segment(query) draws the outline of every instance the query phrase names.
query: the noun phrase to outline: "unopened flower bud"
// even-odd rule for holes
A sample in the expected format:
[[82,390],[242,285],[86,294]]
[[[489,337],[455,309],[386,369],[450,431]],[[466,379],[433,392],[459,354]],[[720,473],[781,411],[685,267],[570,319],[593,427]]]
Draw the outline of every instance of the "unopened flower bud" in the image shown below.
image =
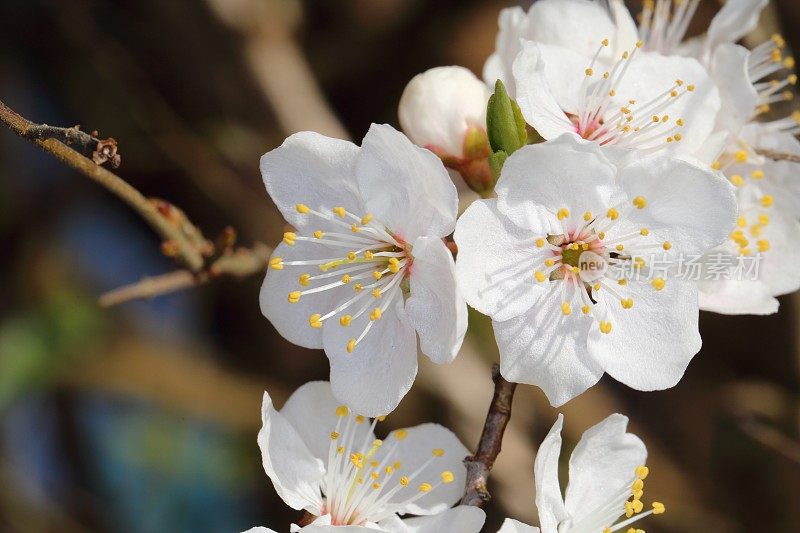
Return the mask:
[[407,85],[401,98],[398,111],[400,123],[404,131],[415,144],[429,148],[440,156],[464,157],[465,136],[471,127],[485,130],[487,102],[491,93],[484,83],[466,68],[455,66],[433,68],[414,77]]

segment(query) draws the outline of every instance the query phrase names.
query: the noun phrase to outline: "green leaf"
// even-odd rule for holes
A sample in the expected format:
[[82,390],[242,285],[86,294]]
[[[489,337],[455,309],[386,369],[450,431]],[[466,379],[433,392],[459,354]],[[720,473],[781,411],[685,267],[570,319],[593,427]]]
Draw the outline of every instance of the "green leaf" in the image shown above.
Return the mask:
[[487,131],[491,148],[495,152],[505,152],[508,156],[527,143],[527,135],[526,124],[518,105],[509,96],[502,82],[497,80],[495,86],[495,93],[490,97],[487,107]]
[[504,163],[508,156],[507,152],[501,151],[497,151],[490,155],[488,159],[489,165],[495,177],[498,178],[502,169]]

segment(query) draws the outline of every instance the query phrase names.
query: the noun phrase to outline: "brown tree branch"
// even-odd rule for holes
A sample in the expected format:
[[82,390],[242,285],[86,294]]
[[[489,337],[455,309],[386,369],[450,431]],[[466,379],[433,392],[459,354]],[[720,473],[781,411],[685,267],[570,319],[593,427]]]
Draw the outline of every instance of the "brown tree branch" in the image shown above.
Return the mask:
[[183,269],[157,276],[144,278],[140,281],[108,292],[100,296],[99,302],[102,307],[109,307],[138,299],[148,299],[202,285],[217,278],[224,276],[236,278],[243,278],[264,272],[267,267],[271,249],[265,245],[258,243],[251,249],[241,248],[232,253],[222,256],[213,262],[209,268],[200,272],[196,273]]
[[756,153],[774,161],[786,161],[796,163],[800,163],[800,155],[789,153],[775,151],[767,149],[757,148],[755,150]]
[[[166,201],[154,198],[147,198],[117,175],[99,165],[109,160],[112,165],[119,162],[115,141],[98,139],[95,133],[89,135],[76,128],[61,128],[36,124],[24,118],[0,101],[0,122],[5,124],[16,134],[31,141],[44,151],[103,186],[131,207],[164,239],[161,249],[164,254],[182,263],[186,269],[142,281],[107,293],[100,298],[101,305],[110,306],[134,299],[152,297],[199,285],[221,276],[244,277],[265,271],[271,250],[263,244],[256,244],[253,249],[241,248],[234,250],[236,232],[228,227],[221,237],[220,247],[215,247],[180,209]],[[93,161],[71,147],[84,151],[92,150]]]
[[491,497],[487,487],[488,476],[501,449],[503,434],[511,416],[511,410],[516,384],[506,381],[500,373],[499,366],[495,364],[492,370],[492,378],[495,384],[494,394],[489,408],[476,454],[465,458],[464,463],[467,469],[466,492],[460,504],[481,507],[489,501]]

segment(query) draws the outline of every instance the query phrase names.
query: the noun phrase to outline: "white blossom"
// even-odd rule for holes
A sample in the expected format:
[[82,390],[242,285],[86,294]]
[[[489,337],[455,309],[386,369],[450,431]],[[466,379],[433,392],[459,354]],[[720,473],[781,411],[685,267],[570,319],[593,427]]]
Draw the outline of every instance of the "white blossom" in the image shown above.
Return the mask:
[[[569,459],[569,480],[563,497],[559,477],[559,460],[562,442],[560,435],[564,418],[561,414],[538,450],[535,462],[536,502],[542,533],[608,533],[627,530],[631,525],[648,516],[665,512],[665,506],[659,502],[653,502],[648,510],[643,509],[644,481],[650,472],[645,463],[647,455],[646,447],[638,437],[626,431],[628,418],[619,414],[613,414],[584,433]],[[508,518],[497,533],[538,533],[540,529]]]
[[[468,451],[454,434],[444,427],[431,423],[393,431],[383,439],[377,439],[373,431],[383,416],[372,420],[356,414],[335,399],[328,382],[310,382],[296,390],[280,411],[276,410],[268,393],[264,394],[262,409],[262,427],[258,436],[264,468],[279,495],[290,508],[308,511],[314,518],[311,524],[303,528],[294,526],[292,530],[307,533],[354,533],[377,530],[392,533],[479,533],[485,517],[480,509],[464,506],[451,507],[463,496],[466,470],[462,462]],[[399,518],[407,514],[420,515],[413,518]]]
[[331,364],[331,381],[335,396],[360,413],[371,416],[388,414],[412,386],[417,370],[417,336],[422,352],[436,363],[449,363],[455,358],[466,330],[466,307],[456,288],[453,257],[442,239],[454,230],[457,207],[457,193],[443,165],[433,153],[413,145],[408,139],[388,125],[372,125],[361,146],[306,131],[289,137],[280,147],[262,156],[261,168],[267,190],[284,217],[296,229],[285,233],[283,242],[275,249],[260,297],[262,312],[285,338],[307,348],[324,348]]
[[[458,220],[455,236],[459,251],[456,268],[460,288],[471,306],[491,317],[500,353],[502,375],[511,381],[540,385],[553,405],[560,405],[594,385],[604,372],[638,390],[657,390],[674,386],[699,348],[697,289],[692,282],[657,274],[647,263],[655,252],[672,261],[681,254],[703,253],[726,241],[735,224],[736,211],[733,187],[719,175],[665,154],[639,156],[620,166],[611,163],[599,146],[565,135],[555,141],[523,147],[507,159],[496,187],[497,199],[475,201]],[[584,252],[596,261],[612,267],[587,278],[584,271]]]

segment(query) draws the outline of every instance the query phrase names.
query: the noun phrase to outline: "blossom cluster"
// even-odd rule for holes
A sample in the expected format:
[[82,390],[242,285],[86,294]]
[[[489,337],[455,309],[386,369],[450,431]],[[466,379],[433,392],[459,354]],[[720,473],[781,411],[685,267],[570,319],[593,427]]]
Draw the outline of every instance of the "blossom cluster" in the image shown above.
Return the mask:
[[[437,365],[455,360],[467,330],[467,305],[491,318],[505,380],[539,386],[554,407],[560,406],[595,385],[605,373],[641,392],[675,387],[702,344],[697,321],[700,309],[729,314],[765,314],[777,312],[777,296],[800,289],[800,191],[796,163],[769,159],[769,150],[799,155],[800,112],[767,120],[777,103],[788,100],[797,79],[783,39],[777,35],[750,50],[735,43],[754,28],[766,0],[728,0],[701,37],[685,38],[699,0],[645,2],[637,24],[621,0],[539,0],[527,11],[515,7],[501,11],[495,51],[486,62],[482,80],[460,66],[434,68],[411,79],[399,103],[399,122],[405,134],[388,125],[373,124],[360,145],[308,132],[297,133],[260,159],[266,189],[290,226],[270,260],[260,297],[262,312],[284,338],[306,348],[323,348],[330,362],[330,383],[310,383],[298,390],[278,412],[265,394],[259,438],[265,469],[285,503],[313,518],[301,531],[479,532],[485,518],[479,509],[456,505],[464,489],[466,448],[451,432],[428,423],[375,438],[376,423],[396,408],[415,380],[418,350]],[[570,458],[570,481],[563,498],[558,478],[561,417],[541,445],[534,468],[540,527],[546,533],[618,531],[645,516],[665,511],[658,501],[644,512],[645,446],[626,430],[627,418],[614,414],[586,432]],[[459,195],[452,179],[462,180],[482,196],[459,214]],[[501,532],[527,532],[539,529],[508,519]]]

